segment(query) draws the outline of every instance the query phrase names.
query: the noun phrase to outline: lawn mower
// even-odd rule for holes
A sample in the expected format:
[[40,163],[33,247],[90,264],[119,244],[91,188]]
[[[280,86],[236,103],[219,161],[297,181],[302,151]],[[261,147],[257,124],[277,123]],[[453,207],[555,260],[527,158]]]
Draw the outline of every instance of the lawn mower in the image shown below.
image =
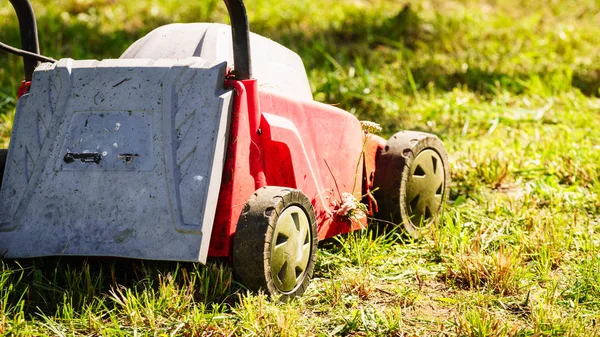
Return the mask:
[[388,141],[364,129],[357,117],[336,107],[314,101],[302,61],[298,55],[275,42],[250,32],[243,0],[225,0],[232,26],[212,23],[171,24],[159,27],[131,45],[118,59],[94,60],[53,59],[40,55],[35,17],[29,0],[11,0],[20,24],[22,50],[0,43],[1,48],[23,57],[25,78],[20,87],[9,148],[0,152],[2,180],[0,188],[0,253],[5,259],[63,255],[102,256],[206,263],[208,258],[222,258],[231,261],[235,278],[246,287],[286,299],[303,294],[314,270],[318,241],[368,226],[365,214],[401,226],[414,236],[436,217],[448,192],[449,164],[443,144],[435,135],[411,131],[397,132]]

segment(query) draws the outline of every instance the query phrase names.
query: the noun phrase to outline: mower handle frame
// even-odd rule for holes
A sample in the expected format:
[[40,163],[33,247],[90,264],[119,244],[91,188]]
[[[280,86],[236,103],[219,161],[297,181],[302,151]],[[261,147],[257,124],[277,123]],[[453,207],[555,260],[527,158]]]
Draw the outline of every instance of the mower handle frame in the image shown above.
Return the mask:
[[[38,35],[37,24],[34,12],[30,2],[27,0],[9,0],[13,7],[17,15],[20,29],[21,41],[22,49],[33,54],[39,54],[40,52]],[[27,81],[31,81],[34,70],[40,62],[36,58],[23,56],[25,79]]]
[[236,80],[245,80],[252,79],[252,65],[251,58],[250,37],[249,22],[246,9],[243,0],[224,0],[227,8],[231,24],[232,34],[234,65],[233,74]]
[[[250,39],[249,22],[246,9],[243,0],[224,0],[225,4],[227,8],[231,24],[234,62],[234,68],[232,74],[236,80],[245,80],[252,79],[252,69],[250,43]],[[22,49],[33,54],[40,54],[37,24],[33,9],[29,0],[9,0],[16,12],[19,23],[21,39]],[[27,81],[31,81],[34,70],[39,63],[38,59],[29,55],[23,55],[25,79]]]

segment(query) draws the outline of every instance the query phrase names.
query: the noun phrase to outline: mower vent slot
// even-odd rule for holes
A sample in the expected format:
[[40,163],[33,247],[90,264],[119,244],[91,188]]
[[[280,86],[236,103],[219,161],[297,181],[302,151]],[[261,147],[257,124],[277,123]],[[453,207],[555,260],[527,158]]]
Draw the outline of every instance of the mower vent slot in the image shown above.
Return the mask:
[[72,163],[76,160],[80,160],[83,163],[92,163],[99,164],[102,158],[101,154],[95,152],[91,153],[71,153],[69,152],[64,155],[63,161],[68,164]]

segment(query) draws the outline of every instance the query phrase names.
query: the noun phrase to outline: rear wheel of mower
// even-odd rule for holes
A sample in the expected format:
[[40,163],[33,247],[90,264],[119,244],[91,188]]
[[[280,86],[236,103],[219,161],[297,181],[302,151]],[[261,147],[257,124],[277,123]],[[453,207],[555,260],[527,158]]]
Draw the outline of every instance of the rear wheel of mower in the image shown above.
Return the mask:
[[281,296],[280,299],[285,300],[301,295],[306,289],[311,279],[314,268],[318,241],[316,220],[314,210],[310,201],[301,191],[289,188],[268,186],[257,190],[246,204],[239,219],[234,237],[233,256],[233,269],[235,277],[248,288],[255,291],[263,290],[271,296]]
[[374,183],[378,190],[374,193],[379,204],[378,218],[395,223],[403,223],[405,229],[411,235],[417,237],[421,228],[426,226],[437,217],[445,200],[450,180],[448,157],[442,142],[434,135],[426,133],[413,131],[403,131],[397,133],[390,138],[377,160]]

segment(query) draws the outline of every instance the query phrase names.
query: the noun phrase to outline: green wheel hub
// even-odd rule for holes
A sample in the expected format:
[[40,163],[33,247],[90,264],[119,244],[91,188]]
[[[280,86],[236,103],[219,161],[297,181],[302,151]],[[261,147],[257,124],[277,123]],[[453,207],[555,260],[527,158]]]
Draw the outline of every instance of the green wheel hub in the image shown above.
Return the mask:
[[299,206],[290,206],[285,209],[278,219],[274,231],[273,240],[271,244],[271,273],[274,285],[282,292],[291,292],[301,283],[307,268],[311,255],[311,248],[313,244],[310,229],[311,224],[305,212]]
[[450,187],[450,176],[448,155],[441,140],[436,135],[415,131],[401,131],[390,137],[381,153],[377,158],[374,182],[375,196],[379,204],[378,217],[388,223],[401,224],[410,236],[417,238],[425,227],[437,218],[442,208],[442,203],[447,197]]
[[440,156],[435,150],[430,149],[426,149],[419,153],[412,163],[406,185],[406,206],[410,220],[415,226],[420,227],[427,225],[429,221],[438,211],[441,204],[445,186],[444,164]]
[[309,285],[314,270],[318,246],[318,231],[314,208],[306,195],[299,190],[286,187],[272,186],[267,186],[257,189],[246,203],[239,219],[234,237],[232,257],[234,277],[249,289],[256,291],[264,290],[267,294],[274,296],[283,301],[302,295]]

